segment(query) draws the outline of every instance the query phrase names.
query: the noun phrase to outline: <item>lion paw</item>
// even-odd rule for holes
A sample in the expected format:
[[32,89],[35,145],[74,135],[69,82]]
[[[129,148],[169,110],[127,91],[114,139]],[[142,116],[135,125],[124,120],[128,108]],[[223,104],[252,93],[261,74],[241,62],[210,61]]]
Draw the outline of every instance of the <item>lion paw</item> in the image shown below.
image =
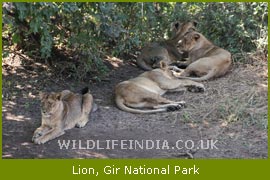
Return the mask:
[[46,142],[47,142],[44,137],[44,136],[35,137],[33,136],[32,140],[34,144],[39,144],[37,145],[44,144]]
[[191,85],[187,87],[187,90],[191,92],[204,92],[205,90],[204,86],[202,85],[203,86]]
[[171,112],[179,110],[183,108],[184,106],[181,104],[177,104],[179,105],[172,105],[167,107],[167,112]]
[[87,123],[89,121],[81,121],[77,123],[76,123],[75,127],[79,128],[83,128]]
[[184,101],[179,101],[181,102],[177,102],[177,104],[183,107],[187,106],[186,105],[186,102]]
[[36,130],[34,133],[33,137],[32,138],[33,143],[36,139],[37,139],[43,136],[44,132],[41,130]]

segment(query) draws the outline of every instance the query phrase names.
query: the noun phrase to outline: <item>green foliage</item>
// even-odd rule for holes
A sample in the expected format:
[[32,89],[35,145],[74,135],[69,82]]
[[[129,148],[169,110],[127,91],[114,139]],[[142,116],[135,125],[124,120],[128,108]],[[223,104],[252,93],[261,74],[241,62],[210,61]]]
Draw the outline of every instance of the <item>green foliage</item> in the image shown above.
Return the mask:
[[204,34],[212,41],[216,44],[227,49],[233,53],[246,52],[256,51],[257,48],[261,48],[263,50],[267,50],[268,33],[267,35],[268,28],[267,24],[268,18],[268,3],[193,3],[183,3],[181,8],[186,10],[184,16],[189,17],[193,19],[197,19],[199,23],[199,30]]
[[[259,50],[267,52],[268,30],[267,26],[268,16],[268,4],[251,2],[247,3],[187,3],[181,2],[159,3],[148,2],[140,3],[107,3],[103,2],[97,3],[62,3],[49,2],[21,3],[3,3],[3,31],[2,35],[4,46],[9,47],[16,45],[17,48],[23,49],[26,54],[32,54],[34,50],[39,49],[35,56],[47,60],[49,59],[54,60],[56,55],[54,52],[57,50],[64,51],[74,63],[72,72],[80,72],[74,77],[83,78],[90,72],[98,73],[106,73],[106,68],[103,64],[104,55],[115,56],[123,56],[129,54],[135,54],[141,47],[150,42],[168,38],[169,34],[170,24],[175,21],[183,21],[194,20],[198,21],[198,31],[202,32],[209,40],[222,47],[227,49],[233,53],[238,53],[243,51],[248,52]],[[3,56],[7,54],[8,48],[4,48]]]

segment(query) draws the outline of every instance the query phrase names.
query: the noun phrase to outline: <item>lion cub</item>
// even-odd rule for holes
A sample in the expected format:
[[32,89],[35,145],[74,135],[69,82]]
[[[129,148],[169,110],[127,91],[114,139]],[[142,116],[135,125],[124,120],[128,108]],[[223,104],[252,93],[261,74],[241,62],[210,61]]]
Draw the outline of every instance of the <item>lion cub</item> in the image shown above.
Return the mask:
[[173,74],[169,67],[165,62],[161,61],[160,64],[160,68],[145,72],[137,77],[120,83],[115,87],[115,98],[116,104],[121,110],[133,113],[153,113],[171,111],[179,110],[184,106],[185,102],[183,101],[178,102],[169,100],[161,96],[167,92],[176,92],[188,90],[194,92],[200,92],[205,90],[203,84],[199,83],[189,80],[181,80],[176,78]]
[[41,106],[42,119],[41,126],[35,130],[32,141],[37,144],[42,144],[48,141],[60,136],[64,134],[66,130],[70,129],[76,126],[81,128],[85,126],[89,120],[88,116],[91,112],[96,110],[96,105],[94,104],[92,95],[89,92],[89,88],[84,88],[80,94],[74,93],[68,90],[65,90],[61,92],[55,93],[54,92],[50,93],[40,92]]
[[141,53],[137,59],[137,65],[141,68],[145,70],[151,70],[157,68],[159,68],[159,62],[162,61],[166,62],[169,65],[175,63],[177,64],[177,61],[181,61],[184,57],[185,56],[177,47],[179,40],[182,39],[185,34],[190,31],[195,30],[197,23],[192,21],[192,22],[181,23],[177,22],[173,23],[171,30],[172,32],[172,38],[168,40],[158,42],[154,42],[149,44],[143,48]]
[[[194,31],[186,34],[180,44],[180,48],[189,53],[188,61],[181,65],[187,65],[187,68],[181,73],[179,78],[183,78],[192,80],[197,81],[203,81],[222,76],[227,72],[232,62],[230,52],[214,45],[208,40],[200,33]],[[200,77],[187,77],[192,75],[198,76]]]

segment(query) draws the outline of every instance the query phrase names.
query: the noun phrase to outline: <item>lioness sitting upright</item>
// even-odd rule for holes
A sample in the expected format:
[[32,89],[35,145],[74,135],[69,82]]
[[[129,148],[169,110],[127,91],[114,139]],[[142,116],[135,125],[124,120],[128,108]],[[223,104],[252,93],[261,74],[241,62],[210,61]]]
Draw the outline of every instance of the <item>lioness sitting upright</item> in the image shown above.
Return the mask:
[[188,32],[192,30],[195,30],[195,28],[197,24],[196,22],[188,22],[184,23],[174,22],[171,30],[173,34],[172,38],[164,41],[151,43],[143,48],[141,53],[137,59],[137,65],[143,69],[146,70],[151,70],[159,67],[159,63],[161,60],[165,62],[170,65],[171,64],[181,60],[184,58],[182,53],[178,50],[177,45],[180,39]]
[[135,78],[122,82],[117,85],[115,89],[115,98],[116,104],[121,110],[133,113],[152,113],[169,111],[173,111],[182,108],[185,102],[182,101],[178,102],[172,101],[162,97],[163,94],[167,92],[175,92],[188,90],[193,92],[197,92],[204,91],[204,87],[203,84],[189,80],[181,80],[176,78],[173,74],[169,67],[165,62],[161,61],[160,64],[160,68],[155,69],[144,73]]
[[[188,52],[189,56],[187,62],[179,64],[179,65],[185,66],[186,64],[187,68],[180,74],[180,78],[184,78],[196,81],[203,81],[222,76],[227,72],[232,62],[230,52],[214,45],[208,40],[200,33],[194,31],[186,34],[182,40],[180,44],[181,49]],[[200,77],[187,77],[192,75],[198,76]]]
[[96,105],[94,104],[92,95],[89,92],[88,88],[84,88],[80,94],[74,93],[68,90],[63,91],[58,93],[50,93],[40,92],[42,120],[41,126],[35,130],[32,141],[37,144],[42,144],[48,141],[60,136],[64,134],[66,130],[70,129],[74,127],[83,127],[88,123],[89,117],[90,112],[96,110]]

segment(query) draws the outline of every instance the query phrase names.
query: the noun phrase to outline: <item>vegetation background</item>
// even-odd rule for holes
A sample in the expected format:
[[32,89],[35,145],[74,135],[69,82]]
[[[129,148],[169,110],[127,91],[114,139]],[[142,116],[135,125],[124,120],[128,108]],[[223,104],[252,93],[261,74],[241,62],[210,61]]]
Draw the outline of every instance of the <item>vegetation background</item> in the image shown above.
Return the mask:
[[[103,63],[106,56],[121,58],[125,60],[136,57],[140,49],[149,42],[170,38],[170,24],[175,21],[182,21],[196,20],[198,23],[198,30],[217,45],[229,50],[234,56],[234,61],[246,61],[242,57],[248,52],[250,53],[259,52],[267,55],[268,35],[268,6],[267,2],[259,3],[255,2],[239,3],[195,3],[175,2],[163,3],[159,2],[127,3],[109,3],[105,2],[85,3],[44,2],[26,3],[15,2],[13,3],[3,3],[3,28],[2,35],[3,47],[2,56],[6,57],[13,53],[21,53],[39,62],[45,62],[55,68],[58,73],[65,73],[74,78],[83,80],[88,75],[98,78],[107,73],[109,68]],[[65,66],[58,67],[54,66],[57,62],[66,61]]]
[[[182,2],[160,3],[149,2],[139,3],[54,3],[50,2],[22,3],[6,3],[1,4],[3,8],[2,19],[2,104],[2,158],[145,158],[257,158],[268,158],[268,55],[268,3],[245,2],[239,3],[188,3]],[[204,93],[195,94],[190,92],[164,94],[164,97],[177,101],[187,101],[187,106],[180,111],[145,115],[128,113],[120,110],[115,106],[113,90],[118,83],[137,76],[143,72],[134,63],[141,50],[147,43],[170,38],[170,27],[172,22],[178,21],[182,22],[196,19],[198,23],[198,30],[217,45],[228,50],[232,53],[234,63],[227,74],[219,78],[203,82],[206,89]],[[97,112],[92,113],[88,125],[82,129],[76,128],[68,131],[62,136],[43,145],[38,146],[32,143],[31,139],[36,128],[40,126],[41,121],[39,92],[57,92],[66,89],[76,92],[86,86],[90,88],[94,98],[99,107]],[[172,146],[178,139],[198,141],[205,140],[218,140],[218,150],[176,149],[129,150],[124,150],[119,147],[112,150],[62,150],[57,147],[57,141],[65,139],[80,140],[85,143],[87,139],[99,140],[103,144],[112,138],[118,140],[128,139],[143,140],[148,139],[159,140],[166,139]]]

